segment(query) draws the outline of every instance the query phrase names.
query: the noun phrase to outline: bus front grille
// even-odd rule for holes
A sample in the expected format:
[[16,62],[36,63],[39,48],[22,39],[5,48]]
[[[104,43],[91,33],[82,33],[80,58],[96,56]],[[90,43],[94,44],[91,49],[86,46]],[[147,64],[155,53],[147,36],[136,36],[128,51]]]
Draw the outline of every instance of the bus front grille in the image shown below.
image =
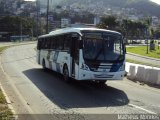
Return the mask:
[[97,78],[113,78],[114,75],[101,74],[99,75],[95,74],[94,77]]
[[90,67],[90,70],[95,72],[99,72],[108,71],[111,69],[112,65],[100,65],[96,67],[91,66],[93,67]]

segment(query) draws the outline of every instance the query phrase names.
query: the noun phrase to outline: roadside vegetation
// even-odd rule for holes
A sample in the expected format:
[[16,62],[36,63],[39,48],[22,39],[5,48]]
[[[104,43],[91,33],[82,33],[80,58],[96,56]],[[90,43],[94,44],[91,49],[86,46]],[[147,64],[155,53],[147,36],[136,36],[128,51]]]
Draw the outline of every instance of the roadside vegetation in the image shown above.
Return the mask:
[[9,120],[13,115],[11,111],[8,107],[6,100],[1,90],[0,91],[0,119]]
[[156,46],[156,49],[151,51],[149,49],[148,51],[148,55],[147,52],[147,46],[138,46],[134,47],[128,47],[126,48],[127,52],[136,54],[149,57],[156,58],[160,59],[160,46],[158,50],[158,46]]
[[3,50],[7,49],[9,46],[2,46],[4,47],[0,47],[0,54],[1,54]]
[[[0,119],[9,120],[13,115],[11,111],[8,107],[5,97],[3,94],[3,93],[0,88]],[[9,46],[2,46],[4,47],[0,47],[0,54],[1,54],[3,50],[7,49]]]
[[157,67],[160,68],[160,65],[156,65],[148,63],[138,61],[130,59],[126,59],[126,63],[127,62],[138,64],[149,66],[153,67]]

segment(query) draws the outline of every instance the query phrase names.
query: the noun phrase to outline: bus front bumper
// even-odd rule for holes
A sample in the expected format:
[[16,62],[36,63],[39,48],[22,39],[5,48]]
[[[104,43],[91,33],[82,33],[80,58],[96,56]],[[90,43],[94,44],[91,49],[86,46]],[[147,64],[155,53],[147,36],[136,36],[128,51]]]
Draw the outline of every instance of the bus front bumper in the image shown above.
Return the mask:
[[79,74],[79,79],[77,80],[122,80],[124,77],[125,71],[111,72],[96,72],[84,70],[80,69]]

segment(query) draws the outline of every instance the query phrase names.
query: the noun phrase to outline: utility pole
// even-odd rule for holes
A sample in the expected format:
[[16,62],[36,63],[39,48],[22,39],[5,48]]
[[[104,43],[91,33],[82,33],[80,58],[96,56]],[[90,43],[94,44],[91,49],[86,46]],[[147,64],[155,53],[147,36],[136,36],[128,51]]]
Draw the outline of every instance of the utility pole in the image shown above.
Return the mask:
[[46,34],[48,34],[49,30],[48,32],[48,27],[49,25],[48,20],[49,8],[49,0],[47,0],[47,13],[46,18],[47,16],[46,21]]
[[149,36],[149,30],[148,29],[150,28],[146,28],[146,33],[147,43],[147,47],[146,54],[150,53],[148,52],[148,48]]
[[36,25],[36,36],[38,39],[38,29],[39,17],[39,0],[36,1],[37,11],[37,13],[36,22],[37,20]]
[[21,40],[19,41],[22,41],[22,18],[19,19],[21,19],[20,26],[20,30]]

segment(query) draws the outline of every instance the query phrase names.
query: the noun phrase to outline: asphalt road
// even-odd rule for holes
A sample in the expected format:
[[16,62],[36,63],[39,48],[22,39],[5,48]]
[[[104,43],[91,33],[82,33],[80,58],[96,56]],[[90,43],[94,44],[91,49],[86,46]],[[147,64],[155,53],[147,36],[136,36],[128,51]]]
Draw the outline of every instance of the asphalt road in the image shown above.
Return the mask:
[[[9,98],[14,109],[17,114],[36,114],[36,116],[32,116],[26,115],[25,117],[29,119],[46,119],[46,117],[50,117],[50,119],[56,119],[60,120],[67,119],[75,120],[88,119],[96,119],[94,120],[102,119],[106,119],[107,116],[104,114],[138,114],[142,113],[147,114],[160,114],[160,90],[155,88],[150,87],[145,85],[143,86],[137,83],[135,83],[126,79],[122,81],[109,81],[103,86],[98,85],[93,82],[73,82],[68,84],[63,81],[62,77],[54,72],[50,71],[45,72],[36,62],[36,57],[35,44],[16,46],[8,49],[2,54],[1,63],[4,72],[7,78],[0,81]],[[68,116],[68,114],[72,114],[72,116]]]

